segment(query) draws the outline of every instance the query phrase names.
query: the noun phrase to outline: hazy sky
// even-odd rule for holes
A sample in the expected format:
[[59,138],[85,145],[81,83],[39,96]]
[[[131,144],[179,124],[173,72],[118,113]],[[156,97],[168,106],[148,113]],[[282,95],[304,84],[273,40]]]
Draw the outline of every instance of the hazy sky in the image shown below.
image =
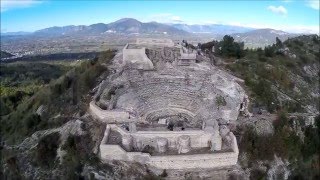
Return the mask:
[[258,28],[271,28],[283,30],[290,32],[306,32],[319,33],[319,0],[280,0],[264,1],[260,0],[242,1],[238,0],[234,1],[229,0],[223,1],[172,1],[155,1],[151,0],[129,1],[120,0],[116,1],[110,1],[94,0],[90,1],[82,0],[71,0],[67,1],[59,0],[45,0],[41,1],[33,0],[1,0],[1,32],[26,31],[33,31],[44,28],[54,26],[77,25],[87,25],[97,23],[108,23],[126,17],[135,18],[143,22],[155,21],[159,22],[170,23],[205,24],[210,24],[214,23],[246,26]]

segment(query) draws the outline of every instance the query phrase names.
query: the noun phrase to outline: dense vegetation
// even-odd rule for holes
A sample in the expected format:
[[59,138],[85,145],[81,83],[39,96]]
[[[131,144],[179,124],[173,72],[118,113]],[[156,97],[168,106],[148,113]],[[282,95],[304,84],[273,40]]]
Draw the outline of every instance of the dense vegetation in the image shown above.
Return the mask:
[[54,165],[57,153],[57,150],[59,146],[60,134],[57,132],[44,137],[45,138],[40,139],[40,140],[35,150],[33,159],[34,160],[33,163],[37,166],[41,166],[47,168],[49,168],[53,166]]
[[214,41],[202,44],[200,46],[201,49],[204,50],[212,51],[212,47],[214,49],[215,53],[216,54],[225,57],[233,57],[240,58],[244,57],[245,53],[244,48],[244,44],[243,42],[239,43],[240,42],[235,42],[233,37],[227,35],[223,37],[224,38],[220,41]]
[[64,169],[64,173],[65,179],[79,179],[81,176],[82,169],[84,163],[80,161],[90,161],[95,160],[93,161],[98,161],[96,156],[91,152],[90,153],[89,148],[86,147],[90,144],[90,138],[86,137],[74,136],[69,136],[67,140],[63,146],[62,149],[66,151],[67,154],[65,155],[63,159]]
[[[320,164],[319,158],[320,150],[320,116],[316,117],[315,127],[311,125],[307,126],[303,126],[303,121],[298,121],[294,122],[288,118],[287,114],[283,112],[279,112],[277,120],[274,123],[275,130],[274,134],[267,136],[258,135],[253,129],[247,127],[242,131],[244,132],[239,143],[240,154],[244,153],[248,156],[249,167],[251,167],[258,161],[273,160],[275,155],[283,159],[288,159],[291,164],[291,168],[295,170],[291,173],[291,178],[304,179],[312,179],[320,176],[319,172]],[[295,128],[295,123],[302,127],[302,131],[305,136],[302,139],[298,134]]]
[[[243,44],[234,42],[232,37],[226,36],[220,41],[213,41],[206,43],[200,45],[201,49],[211,57],[213,56],[224,60],[219,65],[231,71],[234,75],[244,79],[244,87],[250,95],[251,101],[251,107],[258,107],[267,110],[272,113],[278,113],[278,117],[274,124],[274,133],[270,135],[258,135],[254,128],[245,126],[246,127],[239,126],[238,132],[240,139],[239,146],[240,154],[246,156],[247,160],[239,160],[243,167],[247,167],[252,168],[251,179],[264,179],[267,172],[255,167],[258,161],[267,162],[274,160],[275,155],[283,160],[288,160],[290,164],[290,168],[291,172],[290,179],[319,179],[320,159],[320,116],[317,116],[315,126],[310,125],[306,126],[302,117],[298,119],[289,119],[287,112],[291,113],[296,112],[308,112],[307,104],[319,109],[319,98],[316,98],[310,94],[317,94],[319,89],[319,58],[320,38],[316,35],[308,35],[289,39],[283,42],[277,38],[275,44],[264,48],[250,49],[243,49]],[[301,126],[301,130],[296,128]]]
[[5,115],[15,110],[18,105],[24,100],[29,98],[43,86],[49,83],[53,80],[58,78],[68,70],[72,67],[67,65],[55,64],[51,64],[43,62],[20,62],[18,63],[14,63],[6,64],[4,63],[0,65],[1,70],[0,73],[0,91],[1,95],[0,100],[0,115]]
[[[23,101],[17,105],[16,110],[5,116],[1,116],[1,133],[8,144],[9,143],[13,143],[22,140],[25,136],[29,136],[36,131],[61,125],[78,112],[82,113],[85,111],[88,104],[88,93],[92,87],[96,84],[97,79],[103,72],[108,73],[105,65],[104,64],[109,62],[114,55],[114,51],[101,52],[100,56],[89,61],[85,61],[70,70],[58,79],[51,82],[46,86],[41,87],[32,97]],[[40,106],[41,112],[37,112]]]
[[[253,106],[263,107],[270,112],[274,112],[278,109],[285,109],[289,112],[303,112],[307,110],[304,108],[307,104],[319,109],[319,98],[315,98],[311,94],[317,93],[318,85],[318,78],[319,74],[311,74],[308,69],[318,72],[319,66],[319,58],[320,38],[316,35],[311,35],[307,36],[301,36],[281,42],[277,37],[275,44],[264,48],[252,49],[247,49],[243,50],[243,44],[234,42],[231,36],[225,36],[221,42],[214,41],[202,44],[200,48],[210,50],[214,45],[215,55],[224,59],[223,65],[227,69],[231,70],[233,74],[245,80],[245,85],[250,91],[253,102]],[[290,98],[279,98],[279,94],[283,94]]]
[[283,160],[288,160],[290,164],[289,168],[291,169],[290,179],[318,179],[320,166],[319,156],[320,152],[320,116],[317,116],[315,126],[310,125],[306,126],[302,118],[296,119],[290,119],[287,113],[300,112],[308,112],[307,104],[319,109],[319,98],[316,98],[310,94],[316,94],[319,89],[319,50],[320,40],[318,35],[309,35],[292,38],[282,42],[277,38],[275,44],[264,48],[250,49],[245,49],[240,53],[242,56],[237,55],[236,46],[230,42],[233,40],[226,36],[221,42],[213,41],[202,45],[201,48],[210,50],[214,46],[216,57],[222,57],[224,61],[219,65],[231,71],[234,75],[244,79],[244,85],[251,98],[251,107],[260,107],[265,109],[272,113],[278,113],[278,117],[274,124],[274,133],[270,135],[258,135],[253,128],[245,126],[238,129],[240,140],[239,144],[240,154],[245,155],[248,159],[245,161],[240,160],[241,166],[252,168],[252,179],[262,179],[266,176],[265,172],[254,167],[258,161],[267,162],[274,160],[275,155]]

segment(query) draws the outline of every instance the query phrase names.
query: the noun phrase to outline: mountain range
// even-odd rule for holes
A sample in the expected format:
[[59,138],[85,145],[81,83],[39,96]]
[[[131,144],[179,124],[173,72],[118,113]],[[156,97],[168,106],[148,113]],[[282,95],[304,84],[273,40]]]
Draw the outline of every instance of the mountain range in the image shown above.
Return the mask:
[[144,23],[132,18],[126,18],[107,24],[100,23],[87,26],[82,25],[78,26],[51,27],[34,32],[34,34],[39,35],[94,35],[110,33],[136,34],[157,34],[184,35],[188,33],[188,32],[181,30],[169,25],[153,22]]
[[9,35],[94,35],[110,33],[138,34],[157,34],[180,35],[185,35],[193,33],[205,33],[210,34],[221,35],[239,33],[245,33],[256,29],[252,28],[239,26],[225,25],[219,24],[199,25],[177,24],[166,24],[155,22],[150,22],[144,23],[132,18],[124,18],[108,24],[100,23],[89,25],[79,25],[77,26],[73,25],[58,27],[56,26],[38,30],[32,33],[22,32],[15,32],[1,33],[2,36]]
[[289,38],[298,36],[299,34],[288,33],[283,31],[271,29],[255,29],[257,30],[247,31],[249,32],[237,33],[231,34],[231,35],[235,40],[236,41],[241,42],[245,42],[245,46],[248,47],[259,47],[274,44],[277,36],[281,41],[284,41],[288,39]]
[[132,34],[137,35],[152,35],[156,34],[173,36],[180,35],[186,37],[190,37],[195,35],[200,36],[205,34],[208,37],[213,37],[219,39],[228,34],[234,37],[235,41],[243,41],[249,47],[263,46],[271,44],[275,42],[275,38],[278,37],[282,40],[286,40],[287,38],[297,36],[293,34],[282,31],[271,29],[257,29],[246,27],[219,24],[203,25],[174,24],[166,24],[155,22],[150,22],[144,23],[132,18],[124,18],[108,24],[100,23],[89,25],[80,25],[76,26],[74,25],[58,27],[51,27],[39,30],[32,33],[21,32],[13,33],[2,33],[1,36],[13,36],[17,35],[40,36],[78,36],[95,35],[120,34],[128,35]]
[[228,25],[216,24],[202,25],[194,24],[196,25],[180,24],[172,24],[172,26],[178,29],[186,31],[190,33],[198,33],[225,34],[241,33],[246,32],[253,30],[255,28],[236,26]]

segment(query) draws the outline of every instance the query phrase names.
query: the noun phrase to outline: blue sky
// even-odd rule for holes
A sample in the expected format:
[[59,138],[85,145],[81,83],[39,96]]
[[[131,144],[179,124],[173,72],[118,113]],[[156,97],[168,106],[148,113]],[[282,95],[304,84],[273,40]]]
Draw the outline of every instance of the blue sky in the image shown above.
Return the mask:
[[172,1],[151,1],[153,0],[127,1],[120,0],[116,1],[109,1],[95,0],[91,1],[79,0],[71,0],[67,1],[59,0],[45,0],[41,1],[35,0],[1,0],[1,32],[26,31],[33,31],[44,28],[54,26],[77,25],[87,25],[95,23],[108,23],[126,17],[135,18],[143,22],[155,21],[159,22],[168,23],[207,24],[218,23],[253,27],[258,28],[271,28],[283,30],[290,32],[306,32],[319,33],[319,0],[293,0],[253,1],[242,1],[238,0],[234,1],[229,0],[225,1]]

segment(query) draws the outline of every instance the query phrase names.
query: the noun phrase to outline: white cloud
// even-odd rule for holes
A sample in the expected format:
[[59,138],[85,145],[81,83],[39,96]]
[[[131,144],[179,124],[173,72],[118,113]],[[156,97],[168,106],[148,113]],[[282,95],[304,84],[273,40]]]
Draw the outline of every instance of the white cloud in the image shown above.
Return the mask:
[[184,22],[180,19],[182,18],[179,16],[174,15],[170,13],[162,13],[160,14],[154,14],[150,16],[150,19],[153,21],[164,23],[179,23]]
[[43,1],[37,0],[1,0],[1,12],[3,12],[11,9],[22,8],[30,7],[30,6],[41,3]]
[[267,9],[274,13],[282,15],[286,15],[287,13],[286,7],[285,9],[283,6],[277,6],[279,7],[273,6],[268,6]]
[[317,10],[319,10],[319,6],[320,6],[319,2],[320,2],[319,0],[306,0],[306,4],[307,6]]
[[176,21],[182,21],[180,17],[178,16],[173,16],[172,15],[171,20]]

